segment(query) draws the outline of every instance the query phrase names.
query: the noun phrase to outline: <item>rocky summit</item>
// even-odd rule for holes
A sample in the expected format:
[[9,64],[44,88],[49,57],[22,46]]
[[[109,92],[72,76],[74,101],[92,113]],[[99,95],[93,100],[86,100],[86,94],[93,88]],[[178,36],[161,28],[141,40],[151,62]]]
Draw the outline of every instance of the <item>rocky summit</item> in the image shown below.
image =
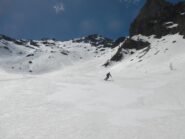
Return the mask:
[[112,61],[118,61],[122,60],[125,56],[126,55],[134,53],[133,50],[140,50],[145,48],[147,52],[148,51],[150,50],[150,43],[145,40],[139,39],[135,40],[134,37],[135,35],[139,35],[139,34],[144,36],[149,37],[153,34],[156,38],[160,38],[167,35],[179,33],[179,34],[184,36],[185,39],[185,2],[180,2],[176,4],[171,3],[164,0],[147,0],[144,6],[141,10],[139,14],[130,26],[130,36],[122,41],[122,42],[123,43],[119,42],[119,48],[115,54],[116,55],[113,55],[111,59],[104,64],[104,66],[109,66]]
[[114,41],[110,39],[97,34],[92,34],[94,35],[88,35],[88,36],[76,39],[73,40],[73,42],[82,43],[88,43],[94,46],[110,47],[112,47],[114,43]]
[[185,35],[185,2],[180,2],[176,4],[173,4],[168,2],[164,0],[147,0],[146,4],[144,6],[137,17],[133,22],[130,27],[130,36],[132,36],[140,34],[147,36],[151,35],[155,35],[159,38],[168,34],[174,34],[179,32],[181,35]]
[[[143,49],[144,53],[150,50],[151,46],[151,43],[147,41],[147,39],[144,40],[139,37],[134,38],[134,36],[141,34],[141,36],[149,37],[153,37],[153,34],[156,38],[160,38],[167,35],[179,33],[185,37],[185,2],[180,2],[175,4],[168,2],[164,0],[147,0],[145,4],[141,10],[136,18],[130,26],[130,32],[128,37],[121,37],[115,40],[110,39],[97,34],[95,34],[79,38],[64,42],[61,42],[54,39],[43,38],[42,40],[17,40],[4,35],[0,35],[0,43],[2,43],[2,48],[7,50],[9,50],[9,52],[13,52],[9,46],[13,44],[20,46],[23,46],[30,49],[37,50],[36,52],[29,53],[25,56],[28,57],[38,54],[38,49],[41,49],[43,51],[51,47],[51,49],[56,49],[55,51],[50,49],[47,51],[53,53],[58,50],[58,46],[60,49],[60,53],[65,56],[69,54],[62,49],[66,49],[65,47],[69,45],[71,46],[70,49],[73,49],[73,46],[83,46],[89,53],[93,48],[93,56],[98,57],[101,55],[105,54],[105,50],[117,48],[115,52],[111,57],[104,65],[109,66],[111,62],[119,61],[125,58],[125,56],[134,54],[137,51]],[[79,56],[79,59],[83,59],[83,56]],[[47,47],[44,50],[40,47]],[[47,56],[51,59],[51,55]],[[22,51],[17,53],[23,53]]]

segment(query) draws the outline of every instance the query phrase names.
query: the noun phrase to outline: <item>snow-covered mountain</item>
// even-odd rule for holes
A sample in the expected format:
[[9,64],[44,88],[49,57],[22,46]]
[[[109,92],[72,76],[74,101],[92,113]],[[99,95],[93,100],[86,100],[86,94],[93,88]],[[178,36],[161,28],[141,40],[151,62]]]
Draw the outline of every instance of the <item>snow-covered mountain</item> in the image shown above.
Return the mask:
[[112,46],[114,42],[112,40],[96,35],[91,35],[83,38],[75,39],[63,42],[50,39],[42,40],[16,40],[6,36],[2,35],[0,37],[0,55],[1,59],[0,64],[0,68],[2,68],[9,72],[30,73],[36,74],[41,73],[47,72],[58,69],[64,68],[75,63],[76,62],[88,60],[99,57],[103,55],[107,54],[112,51]]
[[[136,18],[131,25],[129,30],[130,32],[130,36],[123,41],[119,47],[118,51],[117,52],[106,64],[105,62],[105,66],[109,66],[112,61],[119,61],[123,59],[125,55],[128,55],[128,53],[134,54],[133,53],[132,49],[138,50],[145,49],[147,50],[146,54],[149,50],[150,52],[150,48],[153,42],[152,42],[147,39],[139,39],[141,38],[136,36],[140,35],[145,36],[149,38],[153,36],[154,38],[159,39],[163,38],[165,36],[178,34],[185,38],[185,2],[180,2],[176,4],[173,4],[164,0],[147,0],[145,4]],[[175,44],[176,40],[174,40]]]
[[[84,37],[62,42],[54,39],[30,40],[17,40],[0,34],[0,42],[1,64],[0,68],[2,68],[9,72],[30,73],[34,74],[43,73],[51,71],[63,69],[67,66],[71,65],[77,62],[82,61],[88,60],[106,55],[110,55],[102,65],[106,67],[110,65],[115,62],[121,61],[126,57],[131,56],[135,53],[142,50],[145,55],[150,51],[153,42],[151,42],[149,38],[153,38],[158,39],[165,36],[178,34],[184,37],[185,19],[185,2],[181,2],[176,4],[172,4],[163,0],[147,0],[145,5],[141,10],[139,14],[133,22],[130,27],[130,37],[121,37],[116,40],[112,40],[97,34],[91,35]],[[137,37],[142,36],[144,37]]]
[[[99,50],[98,54],[94,53],[96,48],[82,42],[82,47],[77,47],[77,43],[72,48],[72,41],[68,42],[70,47],[66,53],[66,48],[54,48],[42,46],[43,49],[23,48],[23,55],[16,54],[22,50],[22,46],[16,46],[16,49],[10,49],[13,53],[9,52],[9,49],[3,48],[1,55],[1,68],[3,67],[5,71],[0,70],[0,137],[3,139],[31,139],[35,138],[40,139],[59,139],[63,138],[68,139],[114,139],[112,138],[121,139],[125,138],[128,139],[136,138],[141,139],[172,139],[176,138],[180,139],[185,137],[184,131],[185,127],[185,114],[184,110],[185,104],[185,88],[184,84],[185,78],[184,70],[185,66],[185,46],[184,48],[185,40],[182,35],[177,34],[165,36],[159,39],[139,35],[132,37],[133,40],[141,39],[150,42],[150,49],[146,48],[139,50],[132,49],[133,53],[124,54],[124,58],[120,61],[110,63],[113,65],[106,67],[101,66],[120,48],[108,49],[105,50],[106,54],[102,54]],[[16,66],[21,66],[28,73],[30,69],[29,64],[30,60],[38,64],[32,72],[44,73],[42,67],[52,70],[55,68],[58,70],[44,74],[30,75],[30,74],[17,74]],[[109,70],[114,78],[106,82],[103,79]],[[10,71],[13,64],[16,70],[14,74],[7,73],[7,69]],[[46,61],[50,55],[54,56],[52,62],[48,64]],[[85,54],[89,54],[83,59],[79,58]],[[92,48],[89,52],[84,46]],[[57,49],[55,54],[49,52]],[[32,56],[25,57],[31,54],[35,54]],[[67,55],[58,52],[65,52]],[[65,64],[63,60],[68,61]],[[75,54],[76,58],[72,58]]]
[[[31,40],[18,40],[2,35],[0,37],[0,139],[105,139],[184,139],[185,137],[185,71],[185,41],[183,31],[184,24],[177,24],[175,16],[172,24],[164,14],[168,16],[169,8],[172,14],[180,9],[182,17],[177,14],[178,20],[184,22],[184,17],[182,11],[184,2],[173,5],[162,0],[147,0],[146,4],[139,15],[130,27],[131,33],[129,37],[121,37],[116,40],[112,40],[98,35],[92,35],[63,42],[53,39]],[[104,78],[107,72],[111,72],[112,78],[105,83]],[[151,15],[146,13],[148,6],[154,8]],[[153,19],[158,22],[150,24]],[[160,20],[164,19],[164,23]]]
[[130,32],[130,36],[141,34],[147,36],[148,36],[155,34],[159,39],[162,35],[163,36],[170,34],[180,33],[181,35],[185,35],[185,2],[183,1],[176,4],[171,3],[165,0],[147,0],[144,6],[141,10],[139,14],[133,22],[129,30]]

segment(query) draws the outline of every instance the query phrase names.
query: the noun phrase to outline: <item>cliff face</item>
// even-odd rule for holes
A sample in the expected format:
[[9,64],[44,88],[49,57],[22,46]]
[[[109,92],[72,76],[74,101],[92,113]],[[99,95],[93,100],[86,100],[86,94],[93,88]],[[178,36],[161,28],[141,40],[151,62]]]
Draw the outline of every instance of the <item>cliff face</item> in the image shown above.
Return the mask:
[[179,32],[181,35],[185,35],[185,2],[182,2],[175,4],[170,3],[164,0],[147,0],[146,4],[144,6],[141,10],[139,14],[130,27],[130,36],[141,34],[147,36],[152,35],[156,35],[156,37],[160,37],[169,34],[174,34]]
[[124,41],[120,46],[116,54],[106,63],[105,62],[105,66],[109,66],[111,61],[119,61],[123,59],[125,55],[129,55],[135,52],[131,51],[133,50],[140,50],[145,48],[147,52],[148,50],[149,52],[151,43],[141,40],[133,40],[132,36],[141,34],[142,35],[146,36],[155,35],[156,38],[161,38],[161,37],[166,35],[179,33],[185,37],[185,2],[181,2],[176,4],[170,3],[164,0],[146,0],[146,2],[144,6],[141,10],[139,14],[131,25],[130,28],[130,37],[125,40]]

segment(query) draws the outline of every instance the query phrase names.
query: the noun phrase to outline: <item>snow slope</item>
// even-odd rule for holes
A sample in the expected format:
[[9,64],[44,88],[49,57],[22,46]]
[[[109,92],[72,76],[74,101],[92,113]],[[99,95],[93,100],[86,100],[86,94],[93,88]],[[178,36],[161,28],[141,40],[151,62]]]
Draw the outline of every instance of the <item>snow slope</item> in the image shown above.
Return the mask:
[[[24,74],[8,73],[2,70],[0,72],[0,138],[5,139],[149,139],[185,139],[185,98],[184,87],[185,74],[184,70],[185,66],[185,46],[184,48],[185,41],[182,36],[177,34],[166,36],[160,39],[156,39],[152,37],[134,36],[133,39],[143,39],[148,41],[152,44],[150,50],[141,50],[130,56],[125,57],[123,61],[119,62],[108,68],[101,67],[104,63],[117,50],[107,50],[108,52],[98,57],[91,56],[85,60],[73,62],[70,66],[49,73],[41,74]],[[106,82],[103,79],[105,75],[109,70],[113,76],[113,80]],[[75,53],[77,50],[69,45],[71,51]]]
[[96,57],[100,57],[100,56],[112,51],[110,47],[105,48],[102,46],[94,46],[88,43],[82,42],[75,42],[72,40],[63,42],[59,41],[49,40],[35,41],[30,41],[20,42],[23,44],[16,44],[15,42],[3,39],[0,39],[0,68],[1,68],[7,71],[17,73],[23,73],[38,74],[45,73],[59,69],[62,69],[76,62],[81,61],[85,61]]

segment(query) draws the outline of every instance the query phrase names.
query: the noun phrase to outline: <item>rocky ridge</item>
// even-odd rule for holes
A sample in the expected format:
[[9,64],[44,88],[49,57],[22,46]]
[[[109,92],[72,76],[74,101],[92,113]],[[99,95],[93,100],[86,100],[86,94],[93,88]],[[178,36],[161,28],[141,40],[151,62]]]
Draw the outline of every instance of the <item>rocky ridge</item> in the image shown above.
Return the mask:
[[[47,38],[39,40],[26,40],[22,39],[18,40],[4,35],[0,35],[0,44],[1,44],[0,48],[4,48],[0,50],[9,54],[9,55],[13,53],[13,47],[7,47],[11,44],[12,46],[17,45],[15,46],[20,46],[20,49],[16,50],[18,54],[22,55],[22,54],[26,53],[25,57],[32,57],[36,55],[40,52],[46,51],[47,48],[48,53],[48,57],[51,59],[57,52],[61,54],[67,56],[70,52],[66,48],[69,44],[70,49],[74,49],[71,47],[83,47],[82,51],[87,52],[92,51],[94,56],[99,56],[106,53],[104,50],[117,48],[117,52],[103,65],[108,67],[113,61],[117,62],[125,58],[125,56],[134,54],[137,50],[138,51],[142,49],[148,51],[150,50],[150,43],[145,40],[139,38],[137,39],[133,38],[134,36],[139,35],[145,36],[149,38],[153,36],[157,38],[160,38],[167,35],[179,33],[185,37],[185,2],[180,2],[176,4],[173,4],[164,0],[147,0],[145,4],[136,18],[130,26],[130,33],[128,37],[121,37],[115,40],[110,39],[97,34],[95,34],[79,38],[64,42],[58,41],[55,39],[47,39]],[[30,52],[21,51],[23,46],[29,49],[29,51],[32,49],[32,51]],[[81,59],[82,59],[82,56],[77,56]],[[45,47],[42,50],[41,47]],[[28,63],[31,64],[33,63]]]
[[130,26],[129,32],[130,36],[123,42],[125,43],[121,43],[117,52],[109,61],[105,63],[105,67],[106,66],[110,65],[111,61],[119,61],[123,59],[125,54],[126,56],[131,50],[131,55],[133,51],[133,49],[138,50],[148,47],[147,48],[148,51],[150,48],[150,43],[140,39],[136,40],[132,39],[133,36],[137,35],[141,35],[149,37],[153,35],[157,38],[161,38],[162,36],[179,33],[179,34],[184,36],[185,39],[185,2],[180,2],[176,4],[171,3],[164,0],[147,0],[144,6],[141,10],[136,18]]
[[146,4],[144,6],[141,10],[139,14],[133,22],[130,27],[130,36],[141,34],[145,36],[155,35],[155,36],[159,38],[166,35],[171,34],[180,33],[181,35],[185,35],[185,2],[180,2],[176,4],[171,3],[164,0],[147,0]]

